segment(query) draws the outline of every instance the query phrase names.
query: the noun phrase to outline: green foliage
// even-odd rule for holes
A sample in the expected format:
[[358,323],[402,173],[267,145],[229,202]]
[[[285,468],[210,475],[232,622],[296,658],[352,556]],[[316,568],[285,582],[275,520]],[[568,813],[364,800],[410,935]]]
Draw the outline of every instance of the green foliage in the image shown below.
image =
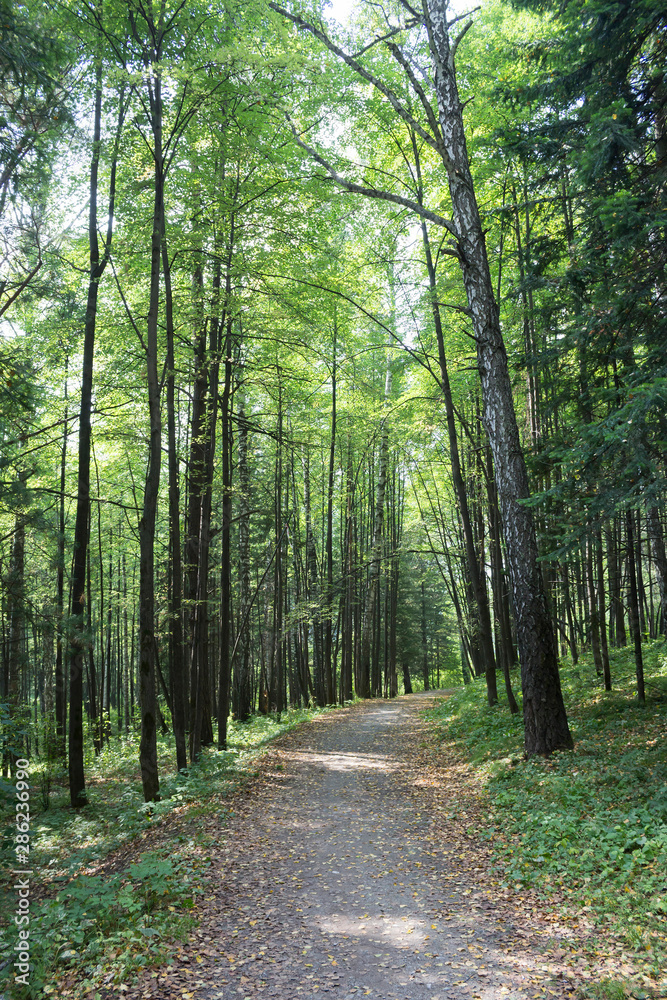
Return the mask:
[[576,668],[567,665],[561,673],[576,749],[544,759],[522,759],[522,720],[485,705],[480,685],[470,686],[436,710],[443,723],[442,738],[465,743],[475,773],[484,786],[484,811],[477,834],[490,842],[500,884],[526,889],[553,900],[565,918],[583,914],[603,933],[613,935],[617,949],[633,952],[636,961],[655,973],[665,966],[666,948],[667,902],[664,895],[664,873],[667,868],[667,750],[664,739],[667,693],[667,658],[663,641],[645,650],[646,677],[651,695],[645,708],[639,708],[634,697],[630,650],[612,652],[612,674],[616,689],[611,695],[600,692],[591,663],[585,657]]
[[186,858],[165,858],[161,852],[147,852],[124,871],[109,875],[77,876],[59,891],[55,897],[33,907],[31,922],[31,961],[34,965],[28,987],[15,986],[16,1000],[29,1000],[53,992],[62,968],[78,968],[86,974],[80,988],[87,990],[110,984],[118,984],[146,965],[167,959],[173,942],[184,937],[194,921],[188,911],[194,907],[200,874]]
[[524,321],[535,324],[537,338],[525,344],[525,365],[550,401],[539,418],[547,428],[533,467],[537,491],[550,480],[540,499],[561,536],[553,539],[554,552],[575,544],[582,531],[628,506],[650,503],[665,490],[663,402],[666,361],[664,346],[665,211],[664,158],[664,5],[651,0],[631,4],[585,0],[564,4],[539,0],[513,0],[512,7],[535,12],[531,34],[511,41],[515,61],[512,73],[500,72],[495,91],[504,114],[498,116],[496,139],[507,168],[509,197],[503,194],[503,206],[515,203],[514,229],[519,233],[521,212],[526,221],[508,294],[523,310]]
[[[165,777],[161,785],[162,801],[146,805],[142,800],[138,760],[138,735],[115,737],[88,763],[89,803],[84,811],[71,810],[64,776],[52,763],[31,761],[31,785],[36,792],[48,777],[52,788],[47,812],[42,796],[31,796],[31,867],[55,893],[31,907],[31,988],[16,993],[17,1000],[31,1000],[52,992],[64,968],[80,969],[82,993],[130,980],[141,968],[167,960],[174,945],[193,925],[196,900],[206,876],[210,839],[205,822],[223,822],[229,807],[224,803],[233,791],[256,773],[256,756],[268,742],[327,709],[285,711],[278,720],[275,716],[255,716],[247,724],[229,723],[229,751],[204,748],[200,760],[183,773]],[[175,809],[180,813],[179,833],[170,840],[168,851],[161,848],[142,854],[137,862],[118,870],[113,862],[108,873],[88,875],[82,872],[108,864],[107,857],[156,825]],[[13,784],[6,782],[2,819],[2,859],[7,870],[11,867],[14,827],[10,824],[14,813]],[[172,735],[157,740],[161,770],[167,772],[175,754]],[[16,928],[11,925],[0,950],[0,966],[11,950]],[[0,991],[10,975],[9,966],[0,972]]]

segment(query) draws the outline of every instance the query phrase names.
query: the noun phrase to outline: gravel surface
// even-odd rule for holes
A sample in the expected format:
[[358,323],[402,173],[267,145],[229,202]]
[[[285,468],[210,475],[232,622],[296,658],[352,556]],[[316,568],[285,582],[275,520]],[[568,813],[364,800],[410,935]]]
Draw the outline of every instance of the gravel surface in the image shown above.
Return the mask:
[[328,995],[347,1000],[363,996],[388,1000],[492,1000],[571,995],[571,983],[557,982],[529,941],[517,946],[517,928],[476,883],[470,857],[455,854],[461,843],[448,843],[431,798],[420,790],[419,748],[429,733],[421,712],[433,695],[415,695],[392,701],[371,701],[320,717],[278,741],[263,760],[261,775],[241,800],[215,854],[211,894],[200,905],[202,925],[177,962],[146,977],[124,996],[205,1000],[260,997],[281,1000]]

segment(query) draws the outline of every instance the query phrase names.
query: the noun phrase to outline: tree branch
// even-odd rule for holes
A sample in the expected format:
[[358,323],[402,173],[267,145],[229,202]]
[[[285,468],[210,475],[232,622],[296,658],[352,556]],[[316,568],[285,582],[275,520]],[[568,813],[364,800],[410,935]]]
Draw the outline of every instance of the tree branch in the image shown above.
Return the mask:
[[[296,143],[327,171],[330,177],[337,185],[350,192],[374,199],[389,202],[411,210],[419,216],[444,228],[458,240],[458,235],[453,223],[449,220],[407,198],[383,190],[354,183],[340,176],[333,166],[300,138],[293,124],[288,118]],[[459,258],[459,252],[453,248],[448,251],[450,255]]]
[[[402,120],[412,127],[438,154],[442,156],[442,150],[438,132],[434,137],[418,123],[393,92],[383,81],[368,70],[352,56],[347,53],[334,43],[323,30],[308,22],[297,15],[290,13],[272,1],[269,6],[278,13],[290,20],[298,27],[309,32],[334,54],[352,68],[360,76],[368,82],[386,98]],[[411,22],[404,27],[413,26]]]

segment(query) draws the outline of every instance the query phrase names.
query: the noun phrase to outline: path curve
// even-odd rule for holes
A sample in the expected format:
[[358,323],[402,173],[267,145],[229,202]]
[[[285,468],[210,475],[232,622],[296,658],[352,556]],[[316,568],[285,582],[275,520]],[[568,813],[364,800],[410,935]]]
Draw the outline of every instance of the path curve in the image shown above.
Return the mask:
[[216,859],[212,894],[200,905],[202,925],[178,963],[144,979],[125,997],[215,1000],[333,996],[345,1000],[366,996],[380,1000],[525,1000],[529,997],[565,995],[539,968],[540,956],[516,950],[507,929],[472,879],[470,863],[454,869],[451,850],[429,811],[429,800],[419,794],[419,773],[414,771],[415,749],[429,731],[421,712],[433,694],[366,703],[322,716],[282,738],[265,758],[261,777],[235,811]]

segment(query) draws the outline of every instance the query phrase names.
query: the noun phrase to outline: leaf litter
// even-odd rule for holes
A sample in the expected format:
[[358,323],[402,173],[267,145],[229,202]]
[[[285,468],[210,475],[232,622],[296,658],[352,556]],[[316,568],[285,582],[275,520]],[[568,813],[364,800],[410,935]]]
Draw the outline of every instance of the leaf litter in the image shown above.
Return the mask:
[[423,714],[434,695],[417,695],[394,700],[365,702],[321,717],[278,739],[261,759],[258,774],[232,802],[226,799],[224,816],[201,817],[211,859],[197,913],[199,924],[184,945],[175,945],[169,965],[144,972],[136,984],[116,984],[96,993],[100,1000],[121,996],[134,1000],[216,1000],[334,996],[348,1000],[363,996],[393,1000],[485,1000],[575,996],[591,969],[564,961],[557,915],[526,894],[498,888],[484,846],[470,834],[480,805],[461,756],[437,743],[433,725]]

